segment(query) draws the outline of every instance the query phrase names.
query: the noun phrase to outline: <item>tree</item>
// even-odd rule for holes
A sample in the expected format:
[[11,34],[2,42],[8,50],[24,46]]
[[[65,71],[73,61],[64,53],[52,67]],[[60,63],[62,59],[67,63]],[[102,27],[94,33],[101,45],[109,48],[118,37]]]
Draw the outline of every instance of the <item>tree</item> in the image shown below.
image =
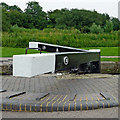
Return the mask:
[[29,22],[30,25],[31,23],[31,27],[34,27],[38,29],[42,29],[46,27],[47,25],[47,17],[46,13],[42,10],[42,8],[39,4],[38,2],[33,1],[28,3],[27,4],[27,8],[25,9],[25,13],[27,16],[27,18]]
[[16,23],[19,27],[23,27],[24,21],[23,23],[23,19],[25,19],[23,15],[24,14],[16,10],[12,10],[8,12],[8,14],[9,20],[12,25],[16,25]]
[[9,6],[5,3],[4,2],[0,3],[0,4],[2,7],[3,8],[7,10],[9,9]]
[[90,28],[87,26],[83,26],[85,27],[81,28],[81,32],[84,33],[89,33],[90,32]]
[[73,27],[78,29],[84,32],[87,31],[85,32],[89,32],[88,26],[89,27],[91,27],[94,22],[96,25],[100,25],[103,28],[107,19],[108,21],[110,18],[108,14],[102,14],[96,13],[98,12],[94,10],[94,11],[85,10],[83,9],[81,10],[77,9],[73,9],[69,10],[65,8],[66,9],[56,10],[48,12],[48,16],[49,24],[54,27],[65,28],[69,28]]
[[9,30],[11,26],[9,17],[8,16],[8,11],[7,13],[6,9],[3,8],[2,11],[2,31],[8,31]]
[[118,18],[112,18],[112,20],[111,20],[113,24],[113,30],[115,31],[116,29],[116,31],[120,30],[120,22]]
[[[53,11],[50,11],[46,14],[48,14],[48,24],[54,28],[57,26],[58,27],[62,24],[59,24],[59,19],[61,19],[62,13],[62,11],[57,9]],[[63,24],[63,26],[64,26],[64,25]]]
[[2,5],[2,10],[3,8],[2,15],[2,21],[3,25],[2,23],[3,29],[3,31],[8,31],[9,30],[11,25],[15,25],[16,24],[20,27],[22,27],[23,23],[22,21],[23,17],[23,13],[21,9],[17,6],[16,5],[12,6],[10,6],[5,3],[1,3],[0,5]]
[[2,4],[2,8],[6,9],[8,11],[13,10],[21,12],[23,12],[17,5],[11,6],[7,5],[7,4],[3,2],[1,3],[0,4],[1,6]]
[[23,11],[16,5],[12,6],[9,6],[9,10],[13,10],[18,11],[22,13]]
[[103,33],[103,30],[100,25],[97,26],[94,22],[93,24],[90,28],[90,32],[93,33],[97,33],[95,34],[102,33]]
[[108,20],[110,21],[106,21],[106,24],[104,28],[105,30],[105,32],[109,33],[113,31],[113,25],[112,21]]

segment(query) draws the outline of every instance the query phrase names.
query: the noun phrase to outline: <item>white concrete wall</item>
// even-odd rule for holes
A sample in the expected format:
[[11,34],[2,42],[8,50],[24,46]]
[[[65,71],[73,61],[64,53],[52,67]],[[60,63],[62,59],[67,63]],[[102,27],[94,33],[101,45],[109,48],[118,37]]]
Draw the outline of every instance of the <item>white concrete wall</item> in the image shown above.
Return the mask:
[[31,77],[37,75],[43,74],[45,73],[52,72],[52,74],[55,70],[55,54],[28,54],[26,55],[14,55],[13,58],[13,76],[26,77]]

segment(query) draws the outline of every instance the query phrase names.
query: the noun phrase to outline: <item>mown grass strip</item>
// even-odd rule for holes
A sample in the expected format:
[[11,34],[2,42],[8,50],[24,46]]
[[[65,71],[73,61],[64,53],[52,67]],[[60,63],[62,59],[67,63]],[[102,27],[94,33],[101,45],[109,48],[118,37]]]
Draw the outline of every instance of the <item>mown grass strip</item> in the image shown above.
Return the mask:
[[[14,55],[25,54],[25,52],[26,48],[16,48],[2,47],[3,48],[0,47],[1,50],[2,48],[2,53],[0,50],[0,57],[12,57]],[[100,49],[101,51],[101,56],[118,56],[118,47],[91,47],[89,48],[81,48],[83,49],[87,49],[85,50],[92,49]],[[118,60],[118,58],[101,58],[101,61],[113,61],[117,62]],[[32,54],[39,53],[39,51],[35,50],[28,50],[28,54]]]
[[117,47],[88,47],[86,48],[80,48],[83,49],[87,49],[85,50],[94,49],[100,49],[101,51],[101,56],[118,56],[118,54],[119,48]]
[[119,59],[117,58],[101,58],[101,61],[111,61],[116,62],[120,61],[120,57]]
[[[25,52],[26,48],[12,48],[6,47],[2,47],[2,51],[0,51],[0,57],[13,57],[11,56],[16,55],[25,54]],[[39,51],[35,50],[28,50],[28,54],[41,53]]]

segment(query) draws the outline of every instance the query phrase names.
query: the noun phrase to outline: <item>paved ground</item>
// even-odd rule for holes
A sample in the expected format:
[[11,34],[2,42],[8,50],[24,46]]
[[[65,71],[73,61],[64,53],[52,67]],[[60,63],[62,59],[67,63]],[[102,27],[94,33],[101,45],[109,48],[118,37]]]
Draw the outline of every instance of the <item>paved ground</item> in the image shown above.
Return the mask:
[[83,94],[95,93],[104,92],[108,92],[112,94],[117,98],[118,96],[118,76],[114,75],[115,76],[110,75],[96,74],[90,75],[73,76],[65,75],[52,75],[54,76],[47,75],[43,75],[30,78],[26,78],[9,76],[3,76],[2,79],[2,89],[5,89],[9,91],[23,91],[35,93],[47,93],[66,94],[76,93]]
[[[84,94],[96,93],[103,92],[107,92],[111,93],[114,97],[118,98],[118,76],[116,75],[95,74],[87,75],[77,75],[71,74],[73,75],[65,74],[57,74],[52,75],[42,75],[30,78],[26,78],[9,76],[2,76],[2,89],[5,89],[9,91],[23,91],[35,93],[46,92],[57,94],[69,94],[73,93]],[[46,113],[27,113],[19,112],[21,113],[7,112],[3,112],[3,117],[47,117],[85,117],[83,118],[89,117],[87,118],[93,117],[91,118],[97,117],[104,118],[108,117],[115,118],[113,117],[118,117],[118,108],[107,108],[109,109],[105,109],[86,111],[70,112],[66,112]]]

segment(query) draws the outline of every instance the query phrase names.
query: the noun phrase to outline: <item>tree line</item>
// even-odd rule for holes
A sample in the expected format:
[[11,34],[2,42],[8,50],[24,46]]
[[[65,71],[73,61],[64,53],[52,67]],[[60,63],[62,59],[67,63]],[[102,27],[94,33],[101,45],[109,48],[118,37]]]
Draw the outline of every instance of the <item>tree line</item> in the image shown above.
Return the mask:
[[107,14],[101,14],[94,10],[92,11],[81,9],[82,10],[76,9],[70,9],[70,10],[65,8],[60,10],[57,9],[52,11],[44,12],[42,7],[40,6],[38,2],[34,1],[30,1],[32,2],[28,2],[27,5],[26,9],[23,11],[17,6],[16,5],[12,6],[10,6],[3,2],[1,3],[0,4],[2,7],[2,30],[4,31],[8,31],[12,28],[11,27],[16,25],[19,27],[27,28],[32,29],[38,29],[42,30],[45,28],[53,28],[66,29],[75,28],[79,30],[80,32],[85,33],[90,33],[88,32],[96,33],[109,32],[116,31],[120,30],[120,21],[116,18],[112,17],[112,18]]

